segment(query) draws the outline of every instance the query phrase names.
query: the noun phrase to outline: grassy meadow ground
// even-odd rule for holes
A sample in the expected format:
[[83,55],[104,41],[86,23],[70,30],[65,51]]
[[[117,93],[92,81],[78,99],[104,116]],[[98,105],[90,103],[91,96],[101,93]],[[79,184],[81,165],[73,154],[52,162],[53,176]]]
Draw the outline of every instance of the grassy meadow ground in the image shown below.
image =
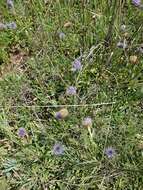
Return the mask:
[[[0,190],[143,190],[143,184],[143,72],[143,50],[141,46],[143,42],[143,11],[134,5],[128,0],[109,1],[103,0],[15,0],[12,8],[8,8],[5,0],[0,0],[0,23],[16,22],[17,29],[10,28],[0,29]],[[54,114],[62,108],[67,108],[69,113],[65,119],[57,119]],[[77,72],[72,71],[73,61],[79,57],[83,68]],[[63,151],[61,155],[55,154],[54,150],[56,142],[61,144]],[[92,118],[92,127],[83,127],[83,120],[87,117]],[[74,86],[77,90],[75,95],[66,95],[68,86]],[[22,138],[18,133],[20,127],[26,129],[26,135]],[[107,154],[108,146],[113,150],[113,155]],[[118,47],[124,45],[124,48]]]

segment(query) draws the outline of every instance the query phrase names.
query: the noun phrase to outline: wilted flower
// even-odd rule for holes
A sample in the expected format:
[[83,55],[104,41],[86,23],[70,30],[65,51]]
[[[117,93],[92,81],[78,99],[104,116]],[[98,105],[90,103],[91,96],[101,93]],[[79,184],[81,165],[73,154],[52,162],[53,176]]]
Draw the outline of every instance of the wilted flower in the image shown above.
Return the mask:
[[68,95],[75,95],[76,93],[76,87],[72,86],[71,86],[67,88],[66,93]]
[[12,23],[7,23],[6,25],[8,29],[16,29],[17,27],[16,23],[14,22],[10,22]]
[[21,138],[26,136],[26,132],[25,128],[22,128],[22,127],[18,129],[18,136],[21,137]]
[[5,25],[6,24],[0,23],[0,30],[4,30],[7,29],[7,26]]
[[65,33],[61,32],[59,32],[59,37],[61,40],[65,39],[66,36]]
[[64,108],[59,111],[55,113],[56,120],[57,119],[63,119],[67,117],[69,113],[67,109],[65,108]]
[[123,32],[125,32],[126,28],[126,24],[125,26],[124,24],[120,26],[120,30]]
[[141,46],[137,49],[142,55],[143,53],[143,44],[141,44]]
[[127,48],[127,44],[125,40],[124,42],[119,42],[117,43],[117,47],[120,48],[126,49]]
[[88,117],[84,118],[84,120],[82,122],[82,124],[83,126],[89,128],[87,127],[92,127],[92,119],[89,117]]
[[116,154],[115,149],[111,147],[109,147],[105,149],[105,153],[108,158],[113,158]]
[[14,8],[14,5],[13,0],[7,0],[7,5],[9,9]]
[[132,0],[132,3],[136,6],[140,6],[141,2],[141,0]]
[[64,153],[64,149],[63,145],[60,144],[62,143],[56,143],[53,147],[53,154],[56,155],[63,155]]
[[82,65],[80,60],[79,59],[75,59],[75,61],[73,63],[72,67],[72,71],[78,71],[82,69]]

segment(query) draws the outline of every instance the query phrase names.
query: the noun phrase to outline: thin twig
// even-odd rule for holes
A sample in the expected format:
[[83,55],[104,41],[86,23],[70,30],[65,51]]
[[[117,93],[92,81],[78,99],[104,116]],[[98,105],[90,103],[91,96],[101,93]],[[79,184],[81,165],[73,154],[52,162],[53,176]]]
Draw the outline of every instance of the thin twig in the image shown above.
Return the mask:
[[[101,103],[89,104],[82,104],[84,105],[80,104],[67,104],[63,105],[65,104],[61,105],[50,105],[44,106],[32,105],[34,106],[30,105],[24,105],[10,106],[11,108],[26,107],[31,108],[29,107],[34,108],[35,107],[36,108],[37,107],[50,108],[65,107],[94,107],[98,106],[111,105],[117,103],[115,102],[107,102],[103,103],[105,102]],[[5,108],[2,106],[0,106],[0,108]]]

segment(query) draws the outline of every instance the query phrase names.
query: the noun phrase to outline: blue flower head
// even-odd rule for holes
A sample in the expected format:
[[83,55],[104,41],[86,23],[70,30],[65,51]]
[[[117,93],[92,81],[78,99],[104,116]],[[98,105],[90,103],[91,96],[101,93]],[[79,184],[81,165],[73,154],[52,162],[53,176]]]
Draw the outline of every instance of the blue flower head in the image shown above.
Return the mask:
[[63,155],[64,153],[64,148],[62,144],[60,143],[55,143],[55,145],[53,147],[53,154],[56,155]]
[[26,136],[26,132],[25,128],[22,128],[22,127],[18,129],[18,136],[22,138]]
[[114,148],[110,147],[109,147],[105,149],[105,154],[108,158],[112,158],[115,157],[116,153]]
[[141,0],[132,0],[132,3],[136,6],[140,6],[141,4]]
[[82,69],[82,65],[80,60],[79,59],[75,59],[74,63],[73,61],[72,70],[75,71],[80,71]]
[[68,95],[76,95],[76,88],[77,87],[71,86],[67,88],[66,93]]

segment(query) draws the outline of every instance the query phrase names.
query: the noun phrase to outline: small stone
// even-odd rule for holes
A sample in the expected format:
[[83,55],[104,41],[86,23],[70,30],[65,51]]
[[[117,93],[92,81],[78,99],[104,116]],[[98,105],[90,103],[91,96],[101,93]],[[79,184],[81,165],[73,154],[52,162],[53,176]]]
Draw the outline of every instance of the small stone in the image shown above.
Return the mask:
[[130,59],[129,59],[131,63],[136,64],[138,61],[138,57],[135,55],[130,56]]
[[142,141],[138,143],[137,147],[139,150],[143,150],[143,141]]
[[68,110],[65,108],[64,108],[59,111],[55,113],[55,118],[58,119],[62,119],[66,118],[69,114]]
[[92,19],[96,19],[97,15],[96,17],[96,14],[93,14]]
[[72,26],[72,22],[69,21],[65,23],[64,26],[66,28],[68,28]]
[[130,33],[126,32],[122,35],[126,38],[130,37],[129,36],[129,34]]

